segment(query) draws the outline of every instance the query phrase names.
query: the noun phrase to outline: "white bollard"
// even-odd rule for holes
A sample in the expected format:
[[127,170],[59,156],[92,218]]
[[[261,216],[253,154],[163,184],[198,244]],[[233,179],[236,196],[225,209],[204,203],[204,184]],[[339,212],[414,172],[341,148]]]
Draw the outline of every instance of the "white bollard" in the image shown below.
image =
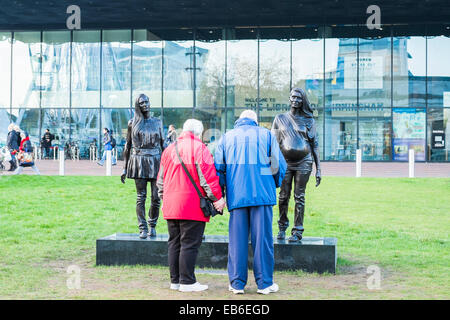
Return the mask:
[[414,149],[409,149],[409,178],[414,178],[415,156]]
[[64,149],[59,149],[59,174],[60,176],[64,176],[65,172],[65,166],[64,159],[65,161]]
[[356,177],[361,177],[361,172],[362,158],[361,149],[357,149],[356,152]]
[[106,151],[106,176],[111,176],[112,174],[112,154],[111,150],[107,150],[109,151]]

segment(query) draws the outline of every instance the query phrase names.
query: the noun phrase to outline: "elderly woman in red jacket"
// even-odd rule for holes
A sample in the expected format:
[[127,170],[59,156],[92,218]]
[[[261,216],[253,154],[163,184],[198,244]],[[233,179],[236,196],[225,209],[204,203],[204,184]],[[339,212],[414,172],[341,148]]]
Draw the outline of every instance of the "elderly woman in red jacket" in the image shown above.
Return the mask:
[[222,211],[225,204],[212,156],[208,149],[200,139],[203,129],[202,123],[194,119],[189,119],[184,124],[182,133],[177,140],[164,150],[161,159],[157,182],[159,197],[163,200],[162,210],[164,218],[167,222],[169,235],[168,246],[168,254],[171,282],[170,288],[184,292],[201,291],[206,290],[209,286],[200,284],[196,280],[194,271],[198,250],[201,244],[206,222],[209,222],[209,217],[205,217],[200,207],[200,198],[195,188],[184,170],[178,157],[177,152],[200,191],[213,202],[217,210]]

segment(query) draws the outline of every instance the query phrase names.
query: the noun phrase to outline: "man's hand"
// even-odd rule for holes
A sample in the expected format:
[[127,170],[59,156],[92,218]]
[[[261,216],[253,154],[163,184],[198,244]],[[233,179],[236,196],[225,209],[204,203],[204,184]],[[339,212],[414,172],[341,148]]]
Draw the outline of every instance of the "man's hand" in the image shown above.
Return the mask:
[[223,197],[217,201],[213,203],[214,206],[217,211],[223,211],[224,208],[226,203],[225,202],[224,198]]
[[316,172],[316,187],[318,187],[320,185],[321,181],[321,172],[322,171],[318,170]]
[[124,185],[125,183],[125,182],[127,171],[124,169],[122,174],[120,178],[121,178],[121,181]]

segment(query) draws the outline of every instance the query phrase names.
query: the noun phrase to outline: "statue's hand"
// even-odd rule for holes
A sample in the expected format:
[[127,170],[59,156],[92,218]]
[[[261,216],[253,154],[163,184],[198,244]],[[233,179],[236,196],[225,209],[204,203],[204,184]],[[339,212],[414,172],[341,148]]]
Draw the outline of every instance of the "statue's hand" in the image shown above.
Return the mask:
[[316,187],[318,187],[320,185],[321,181],[321,173],[319,169],[316,173]]
[[121,181],[124,185],[125,183],[126,175],[127,173],[125,169],[124,169],[122,174],[120,178],[121,178]]

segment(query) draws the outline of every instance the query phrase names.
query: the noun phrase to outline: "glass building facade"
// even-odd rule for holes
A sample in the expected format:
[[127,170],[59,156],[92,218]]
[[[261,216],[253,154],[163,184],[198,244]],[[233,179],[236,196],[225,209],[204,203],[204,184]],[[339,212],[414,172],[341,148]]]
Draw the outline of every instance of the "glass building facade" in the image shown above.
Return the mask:
[[89,158],[89,144],[101,141],[103,127],[111,128],[117,141],[119,158],[123,149],[128,121],[133,116],[134,100],[141,92],[149,96],[153,115],[162,119],[165,131],[171,123],[180,129],[185,120],[193,117],[202,121],[205,127],[204,142],[211,142],[231,127],[244,109],[256,110],[261,125],[270,128],[275,114],[289,111],[289,92],[292,87],[304,87],[314,108],[320,141],[321,159],[325,161],[355,161],[356,149],[361,148],[363,161],[407,161],[408,148],[415,148],[416,161],[449,161],[450,122],[450,38],[448,34],[414,35],[398,32],[393,28],[375,37],[348,37],[343,31],[338,38],[312,28],[287,28],[183,29],[175,30],[163,39],[148,30],[101,30],[0,32],[0,145],[5,145],[8,123],[14,122],[29,133],[32,141],[37,145],[46,128],[56,135],[60,144],[71,142],[79,144],[81,158]]

